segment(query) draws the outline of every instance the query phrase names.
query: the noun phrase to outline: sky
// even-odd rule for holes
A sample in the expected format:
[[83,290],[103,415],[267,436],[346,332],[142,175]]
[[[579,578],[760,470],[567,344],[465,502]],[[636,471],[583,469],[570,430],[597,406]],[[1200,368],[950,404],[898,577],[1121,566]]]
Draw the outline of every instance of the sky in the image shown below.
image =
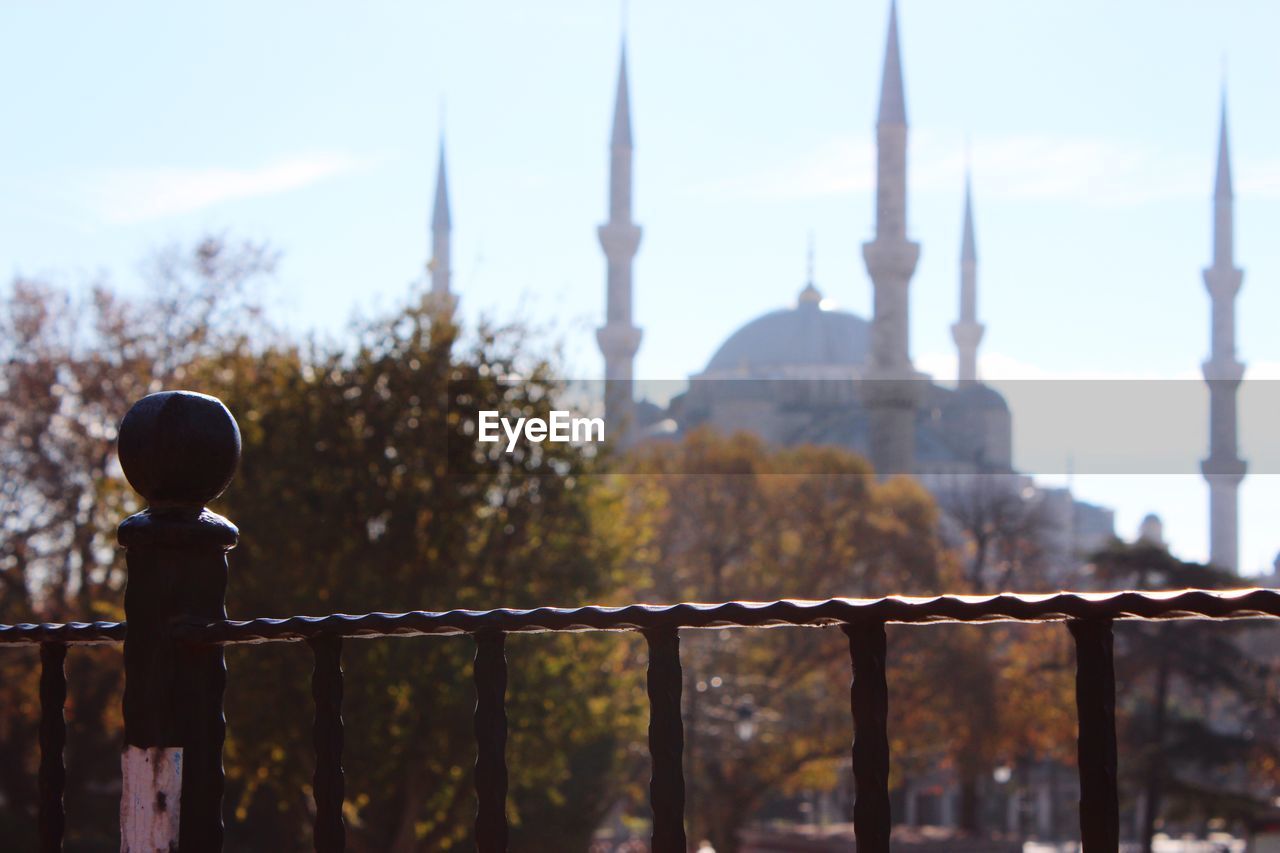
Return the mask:
[[[283,253],[280,275],[266,299],[294,328],[339,335],[353,315],[395,307],[423,272],[438,139],[447,139],[453,211],[455,280],[464,318],[531,319],[565,344],[568,374],[591,378],[602,370],[592,333],[604,311],[603,262],[593,230],[604,219],[608,136],[620,39],[629,43],[637,218],[645,232],[636,264],[635,320],[646,331],[636,368],[641,379],[678,379],[698,371],[730,332],[760,313],[792,303],[805,281],[806,245],[813,234],[817,287],[839,307],[867,315],[871,293],[859,249],[872,230],[873,131],[888,0],[631,0],[629,7],[596,0],[491,3],[393,3],[46,4],[16,1],[0,8],[0,94],[7,130],[0,139],[0,263],[6,272],[76,283],[104,274],[128,289],[149,252],[211,232],[268,240]],[[1228,93],[1237,204],[1237,260],[1246,273],[1238,305],[1238,348],[1251,377],[1280,377],[1280,240],[1280,112],[1274,109],[1280,5],[1266,0],[1038,0],[899,0],[900,30],[909,122],[909,231],[923,251],[911,288],[912,350],[919,367],[947,380],[956,368],[948,326],[955,320],[964,169],[971,163],[979,259],[980,371],[988,378],[1196,378],[1208,348],[1208,302],[1199,273],[1209,260],[1211,195],[1221,91]],[[1191,459],[1184,475],[1116,476],[1077,471],[1071,485],[1081,497],[1116,507],[1119,532],[1130,536],[1146,511],[1160,513],[1174,551],[1191,560],[1206,556],[1206,494]],[[1251,474],[1242,491],[1242,571],[1268,569],[1280,545],[1270,509],[1280,504],[1276,474]]]

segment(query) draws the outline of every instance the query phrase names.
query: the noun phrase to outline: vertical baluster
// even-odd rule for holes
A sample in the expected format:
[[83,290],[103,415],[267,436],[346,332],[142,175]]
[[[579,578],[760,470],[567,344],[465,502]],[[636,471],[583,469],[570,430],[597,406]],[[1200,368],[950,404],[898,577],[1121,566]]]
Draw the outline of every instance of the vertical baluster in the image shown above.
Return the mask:
[[651,847],[652,853],[685,853],[687,845],[684,823],[685,784],[682,765],[684,738],[681,710],[682,679],[678,632],[674,627],[644,631],[649,647],[647,686],[650,706],[649,743],[652,764],[650,790],[653,824]]
[[858,853],[888,853],[891,824],[889,789],[890,754],[887,730],[888,695],[886,669],[886,632],[883,623],[845,624],[842,628],[848,637],[853,673],[850,694],[854,731],[852,762],[855,786],[854,822]]
[[343,675],[341,665],[342,636],[319,636],[309,641],[314,654],[314,667],[312,679],[312,692],[315,709],[313,739],[316,758],[313,780],[313,793],[316,809],[314,827],[314,849],[319,853],[341,853],[345,848],[345,829],[342,811],[344,796],[344,774],[341,762],[344,742],[343,720],[341,714],[343,691]]
[[[222,646],[194,646],[181,648],[178,665],[189,674],[190,716],[188,722],[187,745],[183,752],[184,767],[182,771],[180,849],[185,853],[217,853],[222,850],[223,836],[222,804],[225,784],[222,756],[226,730],[226,723],[223,704],[227,674]],[[217,618],[226,618],[224,609]]]
[[476,647],[473,672],[477,699],[474,714],[474,728],[477,746],[477,755],[474,778],[478,804],[475,822],[475,838],[478,853],[506,853],[508,842],[508,828],[505,809],[508,784],[505,750],[507,738],[507,717],[505,707],[507,668],[505,656],[505,635],[498,631],[487,631],[475,635]]
[[1119,843],[1119,814],[1117,772],[1117,749],[1115,729],[1115,686],[1112,623],[1108,620],[1072,620],[1067,623],[1076,645],[1076,698],[1078,718],[1078,759],[1081,794],[1080,805],[1080,820],[1083,853],[1116,853]]
[[65,782],[65,771],[63,755],[66,738],[66,729],[64,711],[66,696],[65,658],[66,648],[65,644],[45,642],[40,645],[41,669],[39,692],[41,714],[39,730],[40,755],[39,778],[39,850],[43,853],[61,853],[65,828],[64,794]]

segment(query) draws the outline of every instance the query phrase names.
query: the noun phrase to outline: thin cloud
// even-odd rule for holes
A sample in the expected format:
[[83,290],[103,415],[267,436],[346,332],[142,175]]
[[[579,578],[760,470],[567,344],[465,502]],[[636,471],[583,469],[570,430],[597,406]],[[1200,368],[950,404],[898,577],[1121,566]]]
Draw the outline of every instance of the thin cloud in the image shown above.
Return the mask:
[[91,206],[100,218],[111,224],[133,224],[196,211],[221,203],[280,194],[308,187],[334,177],[356,171],[365,165],[364,161],[345,154],[324,152],[299,155],[251,169],[213,168],[155,168],[113,169],[88,180]]
[[1250,197],[1270,199],[1280,199],[1280,160],[1246,164],[1248,168],[1241,174],[1235,176],[1235,189],[1238,194]]
[[1136,150],[1132,145],[1096,138],[1063,138],[1041,135],[1020,135],[983,142],[974,154],[974,170],[981,178],[984,194],[1004,199],[1030,201],[1070,201],[1110,205],[1142,203],[1153,200],[1206,192],[1207,168],[1203,163],[1193,165],[1152,150]]
[[[1060,201],[1112,206],[1140,204],[1206,195],[1211,188],[1214,151],[1194,156],[1132,141],[1093,137],[1067,137],[1044,134],[1021,134],[975,139],[972,145],[973,168],[983,198],[1019,201]],[[707,184],[703,191],[736,199],[801,199],[872,191],[874,185],[875,151],[870,139],[852,136],[825,142],[795,160],[761,172]],[[912,192],[956,192],[963,179],[965,142],[960,135],[923,130],[914,134],[910,154],[910,185]],[[1237,160],[1234,166],[1237,194],[1257,198],[1280,198],[1280,159]]]
[[809,198],[868,191],[874,188],[875,149],[865,138],[844,137],[827,141],[798,160],[755,173],[711,181],[697,188],[701,193],[735,200],[768,200]]

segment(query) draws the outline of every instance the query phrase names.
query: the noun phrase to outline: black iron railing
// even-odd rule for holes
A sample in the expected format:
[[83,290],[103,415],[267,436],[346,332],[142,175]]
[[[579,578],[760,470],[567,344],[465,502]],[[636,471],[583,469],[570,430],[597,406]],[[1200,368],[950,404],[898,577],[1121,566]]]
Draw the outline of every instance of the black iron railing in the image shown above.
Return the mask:
[[[652,831],[654,853],[686,853],[680,630],[782,627],[838,627],[848,636],[852,675],[850,696],[857,849],[868,853],[890,849],[887,624],[1065,621],[1075,642],[1081,839],[1087,853],[1119,850],[1119,827],[1112,623],[1121,620],[1280,618],[1280,590],[1074,593],[880,598],[470,611],[345,614],[228,621],[222,608],[226,578],[225,552],[235,544],[235,526],[202,508],[228,484],[238,451],[226,452],[235,423],[218,401],[197,395],[168,393],[141,400],[121,426],[121,458],[128,478],[152,506],[121,525],[130,572],[125,622],[0,625],[0,644],[40,645],[40,850],[60,851],[63,833],[65,655],[70,645],[124,643],[126,660],[124,849],[166,841],[186,853],[222,849],[223,645],[305,641],[313,650],[315,849],[327,853],[345,849],[341,651],[344,638],[469,635],[475,643],[476,848],[483,853],[506,850],[506,635],[515,632],[639,631],[647,639]],[[180,791],[161,790],[163,783],[137,769],[162,766],[165,750],[182,749]]]

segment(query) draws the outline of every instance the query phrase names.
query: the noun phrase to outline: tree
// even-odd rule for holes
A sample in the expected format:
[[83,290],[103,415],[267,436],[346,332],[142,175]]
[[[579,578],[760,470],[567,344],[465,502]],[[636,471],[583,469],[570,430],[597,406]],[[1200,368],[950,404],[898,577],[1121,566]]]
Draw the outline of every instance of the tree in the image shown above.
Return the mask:
[[[241,421],[244,448],[241,471],[219,508],[242,527],[242,546],[232,555],[228,602],[232,615],[594,604],[620,587],[622,561],[634,547],[633,528],[616,523],[622,497],[607,491],[590,458],[570,445],[521,443],[512,450],[476,441],[477,412],[493,408],[508,416],[548,416],[560,387],[517,329],[479,329],[465,342],[449,319],[424,301],[361,328],[352,347],[284,347],[205,364],[200,385],[217,390]],[[450,849],[467,842],[473,817],[470,639],[431,637],[345,644],[349,846],[354,850],[418,851]],[[630,776],[627,755],[642,726],[640,668],[634,666],[634,645],[607,638],[567,636],[512,639],[509,694],[512,844],[524,850],[582,849]],[[309,825],[309,662],[289,647],[240,651],[230,658],[228,763],[238,826],[229,830],[239,850],[300,845]],[[292,709],[288,715],[262,714],[264,702]]]
[[[187,251],[165,249],[145,275],[142,296],[124,299],[103,280],[82,289],[18,278],[0,301],[0,565],[0,622],[120,619],[124,562],[115,555],[115,525],[138,506],[119,473],[114,446],[116,424],[130,402],[180,377],[186,363],[242,342],[244,323],[234,332],[213,323],[212,305],[229,312],[245,304],[248,291],[271,272],[272,255],[260,246],[210,238]],[[116,649],[78,648],[66,658],[70,687],[67,715],[69,721],[67,807],[72,817],[68,844],[111,846],[119,801],[108,781],[118,779],[120,660]],[[0,661],[0,831],[18,847],[34,846],[36,673],[33,654],[7,653]]]
[[[1046,640],[1044,627],[1023,629],[995,626],[966,632],[967,652],[953,670],[961,699],[952,709],[963,732],[953,747],[952,758],[960,786],[959,827],[974,835],[983,831],[983,792],[998,761],[1011,761],[1020,767],[1038,758],[1074,760],[1060,745],[1070,742],[1070,678],[1065,635]],[[964,567],[960,591],[982,595],[1014,589],[1029,592],[1049,588],[1066,579],[1055,576],[1048,541],[1050,524],[1043,507],[1023,494],[1022,477],[1011,474],[980,474],[955,477],[937,496]],[[1045,694],[1057,697],[1055,702],[1042,701]]]
[[[656,512],[651,574],[651,591],[658,600],[724,600],[725,596],[748,599],[859,597],[930,592],[947,585],[952,568],[935,534],[937,517],[931,499],[913,482],[902,478],[879,483],[864,460],[842,449],[810,447],[775,449],[745,432],[727,436],[700,429],[676,443],[639,448],[625,469],[641,504]],[[742,826],[768,801],[804,787],[833,788],[847,764],[851,726],[848,707],[849,657],[844,634],[819,628],[742,632],[686,632],[682,642],[685,684],[687,808],[694,840],[708,837],[719,852],[734,853]],[[918,738],[946,738],[946,684],[933,667],[916,665],[927,654],[927,639],[918,631],[895,632],[892,651],[893,737],[899,747]]]
[[[605,600],[620,586],[620,560],[639,546],[640,527],[621,523],[623,500],[585,455],[552,444],[489,453],[472,435],[477,407],[545,414],[557,390],[548,366],[518,329],[477,330],[468,341],[421,303],[358,327],[348,345],[299,344],[271,327],[257,308],[259,285],[270,274],[275,255],[261,246],[211,238],[187,250],[164,250],[147,266],[148,286],[139,297],[123,297],[104,282],[84,293],[20,280],[5,298],[0,327],[0,618],[6,622],[120,617],[124,567],[114,548],[115,525],[138,506],[114,459],[115,427],[129,403],[156,389],[186,387],[222,395],[238,417],[246,442],[242,471],[220,508],[242,526],[243,546],[231,556],[230,608],[235,615],[581,603]],[[352,850],[437,850],[463,843],[471,825],[471,647],[466,637],[347,644],[348,815]],[[583,847],[605,810],[632,779],[630,747],[642,725],[636,643],[615,638],[512,637],[509,705],[513,843],[532,851]],[[309,831],[310,665],[304,646],[266,646],[231,651],[227,749],[229,838],[238,849],[302,849]],[[69,849],[110,849],[115,839],[119,770],[119,652],[77,649],[70,654]],[[14,846],[34,846],[36,689],[34,658],[8,654],[0,662],[0,823]]]
[[[1275,685],[1273,665],[1249,652],[1247,635],[1253,631],[1275,632],[1271,626],[1175,623],[1121,626],[1116,639],[1116,680],[1127,688],[1117,695],[1121,752],[1137,759],[1127,764],[1131,787],[1141,792],[1141,842],[1146,853],[1152,849],[1152,837],[1163,822],[1182,817],[1206,824],[1210,818],[1241,823],[1268,805],[1263,780],[1249,774],[1248,766],[1276,767],[1276,744],[1254,735],[1274,724]],[[1162,546],[1144,540],[1134,544],[1118,543],[1094,556],[1098,574],[1111,586],[1145,589],[1224,588],[1240,586],[1240,578],[1227,570],[1175,558]],[[1274,789],[1276,778],[1267,780]]]
[[1041,505],[1028,499],[1022,492],[1021,476],[1011,474],[975,474],[956,477],[938,492],[938,501],[947,521],[960,535],[959,547],[965,553],[963,579],[965,591],[981,594],[1011,589],[1015,586],[1027,592],[1049,582],[1047,543],[1049,521]]

